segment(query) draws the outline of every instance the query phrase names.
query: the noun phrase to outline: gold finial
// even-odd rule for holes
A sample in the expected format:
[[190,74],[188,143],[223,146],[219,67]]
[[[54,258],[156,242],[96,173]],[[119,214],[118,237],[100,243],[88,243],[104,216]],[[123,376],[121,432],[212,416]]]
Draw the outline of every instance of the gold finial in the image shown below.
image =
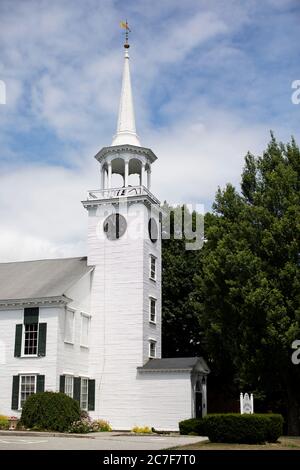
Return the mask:
[[121,26],[124,30],[125,28],[125,41],[124,48],[127,49],[130,47],[128,40],[129,38],[129,32],[131,32],[131,31],[128,25],[127,19],[126,18],[126,22],[122,21],[120,23],[120,28]]

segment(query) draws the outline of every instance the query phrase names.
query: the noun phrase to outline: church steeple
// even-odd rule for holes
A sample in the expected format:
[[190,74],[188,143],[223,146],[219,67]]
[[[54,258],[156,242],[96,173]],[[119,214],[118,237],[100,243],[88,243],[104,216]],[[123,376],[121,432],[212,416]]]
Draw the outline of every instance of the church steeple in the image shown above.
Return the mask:
[[128,35],[129,29],[127,21],[120,25],[126,29],[126,37],[124,46],[125,50],[123,74],[121,94],[117,126],[117,131],[113,138],[112,146],[127,144],[131,145],[140,146],[139,138],[136,132],[135,117],[131,84],[129,58],[129,50]]

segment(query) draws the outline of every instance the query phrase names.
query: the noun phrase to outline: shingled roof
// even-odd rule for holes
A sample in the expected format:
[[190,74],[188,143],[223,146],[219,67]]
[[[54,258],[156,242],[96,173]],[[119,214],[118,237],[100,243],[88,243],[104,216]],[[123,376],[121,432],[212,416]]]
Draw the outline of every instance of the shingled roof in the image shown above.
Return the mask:
[[0,301],[24,300],[48,298],[61,296],[77,281],[92,269],[94,268],[87,265],[87,257],[79,257],[75,258],[48,259],[44,260],[19,262],[0,263]]
[[181,371],[191,371],[195,369],[203,373],[209,373],[210,371],[205,361],[202,357],[182,357],[180,358],[169,358],[155,359],[151,359],[145,364],[141,367],[138,367],[138,370],[142,372],[150,372],[157,371],[155,372],[164,371],[170,371],[174,370]]

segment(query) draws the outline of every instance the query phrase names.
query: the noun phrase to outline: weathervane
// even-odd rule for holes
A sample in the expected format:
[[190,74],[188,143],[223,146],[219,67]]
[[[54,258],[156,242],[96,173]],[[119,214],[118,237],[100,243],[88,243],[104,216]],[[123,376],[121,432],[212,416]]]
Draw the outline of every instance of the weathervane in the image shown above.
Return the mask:
[[125,41],[124,48],[127,49],[131,46],[129,45],[128,41],[129,37],[129,32],[131,32],[130,28],[129,28],[127,20],[125,21],[127,22],[122,21],[121,20],[120,25],[124,30],[125,28]]

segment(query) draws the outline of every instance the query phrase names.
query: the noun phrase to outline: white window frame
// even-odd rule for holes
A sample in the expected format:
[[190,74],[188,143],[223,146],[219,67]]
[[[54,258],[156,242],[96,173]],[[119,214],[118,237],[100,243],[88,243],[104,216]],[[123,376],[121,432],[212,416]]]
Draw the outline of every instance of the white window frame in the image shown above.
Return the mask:
[[[90,314],[83,312],[81,312],[81,320],[80,339],[80,347],[87,348],[89,348],[89,340],[90,332],[91,316]],[[88,319],[88,326],[87,339],[87,343],[86,345],[83,341],[83,318]]]
[[[65,376],[65,380],[64,393],[68,396],[72,398],[73,398],[74,390],[74,376],[69,374],[66,374]],[[70,393],[67,393],[67,380],[71,380],[71,384]]]
[[[149,296],[149,322],[152,324],[156,324],[157,322],[157,298],[153,297],[154,296]],[[152,301],[154,301],[155,305],[155,316],[154,320],[150,317],[152,316],[151,307]]]
[[[88,383],[89,379],[86,377],[81,377],[80,384],[80,408],[85,411],[88,411]],[[83,406],[82,402],[82,398],[83,394],[82,391],[83,381],[86,381],[86,406]]]
[[[74,345],[75,339],[75,316],[76,310],[71,308],[67,308],[65,309],[64,328],[64,343]],[[66,338],[66,326],[67,314],[72,314],[73,316],[73,322],[72,335],[72,339]]]
[[[19,377],[19,392],[18,409],[21,410],[22,410],[21,402],[22,394],[21,396],[22,382],[22,378],[25,377],[35,377],[34,390],[33,394],[37,393],[36,392],[37,386],[37,374],[31,373],[27,373],[25,374],[20,374]],[[31,396],[30,394],[29,396]]]
[[25,334],[26,326],[24,323],[22,326],[22,338],[21,353],[21,357],[29,358],[32,357],[37,357],[38,355],[38,350],[39,332],[39,321],[37,324],[37,350],[36,354],[25,354]]
[[[151,359],[155,359],[157,356],[157,341],[155,339],[149,338],[149,358]],[[151,344],[153,344],[155,349],[154,354],[153,356],[151,353]]]
[[[149,259],[149,279],[153,280],[151,281],[156,281],[157,273],[157,257],[152,254],[150,254]],[[152,260],[154,260],[155,265],[154,272],[154,276],[152,276]]]

